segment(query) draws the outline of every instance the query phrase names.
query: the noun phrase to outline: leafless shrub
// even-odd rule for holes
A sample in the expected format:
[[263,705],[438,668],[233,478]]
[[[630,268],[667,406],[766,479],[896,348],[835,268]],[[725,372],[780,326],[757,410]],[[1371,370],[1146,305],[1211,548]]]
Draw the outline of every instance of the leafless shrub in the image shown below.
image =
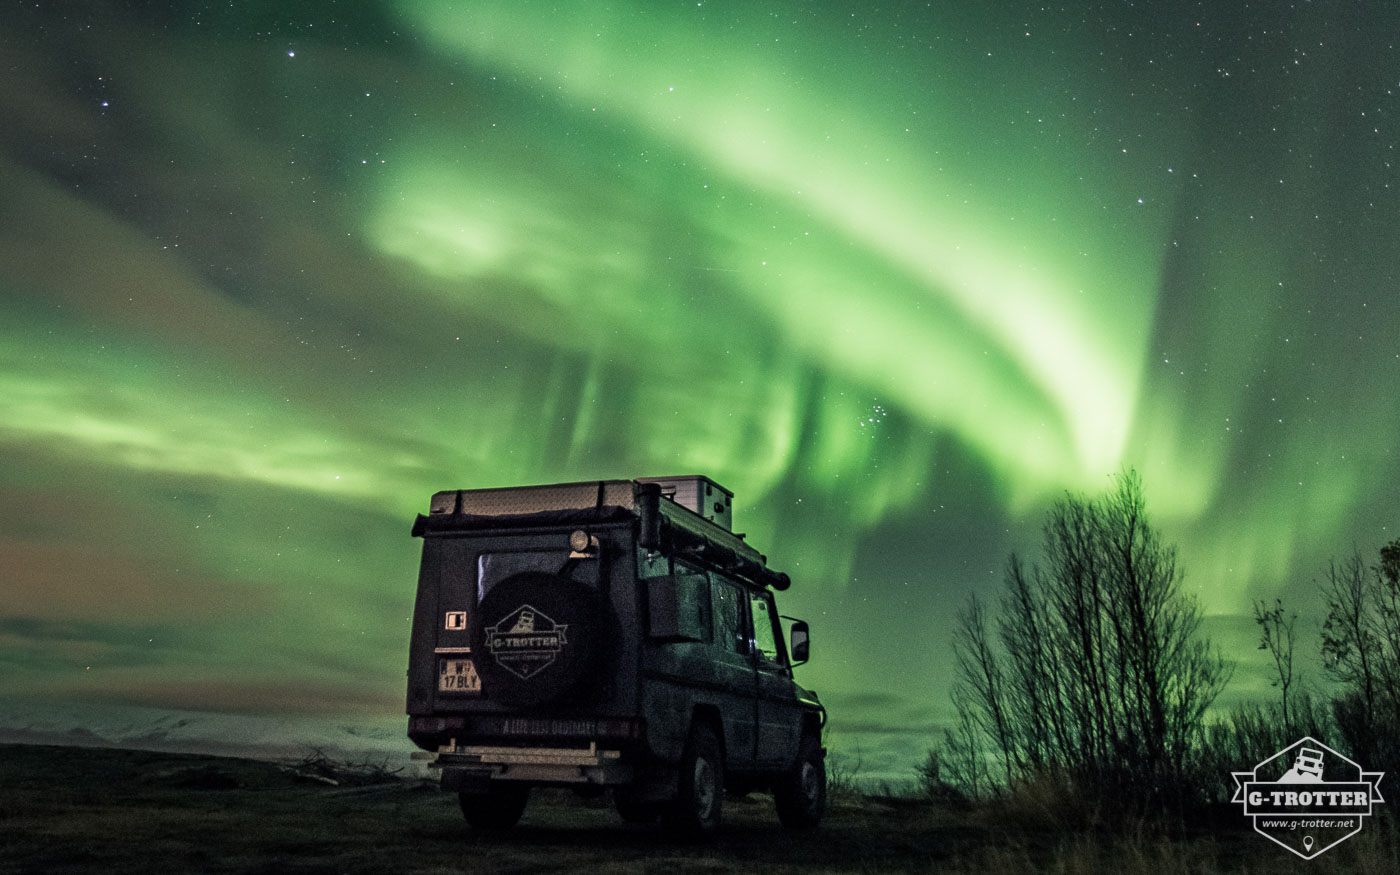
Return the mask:
[[852,755],[839,750],[829,750],[826,761],[827,792],[829,801],[834,804],[859,804],[863,797],[859,782],[859,776],[863,769],[863,755],[858,742]]
[[361,762],[336,760],[329,757],[320,749],[314,749],[297,763],[282,769],[299,779],[335,786],[348,787],[397,782],[402,768],[389,768],[387,759],[377,762],[366,760]]

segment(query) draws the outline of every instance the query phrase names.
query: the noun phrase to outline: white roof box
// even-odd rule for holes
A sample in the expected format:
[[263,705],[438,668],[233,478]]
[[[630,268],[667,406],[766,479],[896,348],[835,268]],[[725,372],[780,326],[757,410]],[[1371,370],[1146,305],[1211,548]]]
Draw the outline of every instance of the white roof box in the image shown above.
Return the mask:
[[707,519],[728,531],[732,531],[732,503],[733,493],[703,475],[679,476],[651,478],[637,478],[637,482],[659,484],[663,496]]

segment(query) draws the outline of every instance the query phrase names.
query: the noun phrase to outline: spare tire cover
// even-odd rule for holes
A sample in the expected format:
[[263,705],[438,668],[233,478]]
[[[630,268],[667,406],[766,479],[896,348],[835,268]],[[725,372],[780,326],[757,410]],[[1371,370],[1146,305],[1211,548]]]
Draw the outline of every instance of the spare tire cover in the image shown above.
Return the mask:
[[530,571],[510,576],[493,587],[481,601],[473,634],[473,654],[484,692],[489,698],[511,706],[537,705],[559,699],[574,691],[595,669],[604,640],[602,598],[587,584],[544,572]]

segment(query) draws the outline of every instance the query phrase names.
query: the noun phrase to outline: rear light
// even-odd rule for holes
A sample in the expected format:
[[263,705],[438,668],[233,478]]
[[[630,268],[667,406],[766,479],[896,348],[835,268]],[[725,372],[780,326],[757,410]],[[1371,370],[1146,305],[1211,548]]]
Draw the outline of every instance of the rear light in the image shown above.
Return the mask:
[[461,717],[411,717],[409,725],[409,732],[414,733],[442,732],[451,729],[461,729],[465,727],[465,719]]
[[622,719],[618,720],[604,719],[597,722],[598,735],[605,737],[626,738],[639,738],[638,725],[635,721]]

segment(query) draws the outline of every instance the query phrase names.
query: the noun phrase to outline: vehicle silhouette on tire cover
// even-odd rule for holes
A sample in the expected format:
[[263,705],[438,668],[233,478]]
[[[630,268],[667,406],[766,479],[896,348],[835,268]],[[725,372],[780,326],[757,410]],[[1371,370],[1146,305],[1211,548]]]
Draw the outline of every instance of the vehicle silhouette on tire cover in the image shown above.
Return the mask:
[[772,792],[781,824],[797,829],[818,825],[826,805],[824,710],[816,694],[795,683],[793,668],[808,660],[808,624],[779,616],[774,596],[791,582],[730,527],[733,495],[706,477],[692,476],[438,492],[412,530],[424,542],[410,644],[408,698],[409,736],[441,776],[442,788],[458,793],[466,821],[479,830],[507,829],[523,815],[532,786],[566,786],[586,795],[611,793],[621,818],[638,824],[660,820],[678,833],[705,836],[720,828],[725,794]]

